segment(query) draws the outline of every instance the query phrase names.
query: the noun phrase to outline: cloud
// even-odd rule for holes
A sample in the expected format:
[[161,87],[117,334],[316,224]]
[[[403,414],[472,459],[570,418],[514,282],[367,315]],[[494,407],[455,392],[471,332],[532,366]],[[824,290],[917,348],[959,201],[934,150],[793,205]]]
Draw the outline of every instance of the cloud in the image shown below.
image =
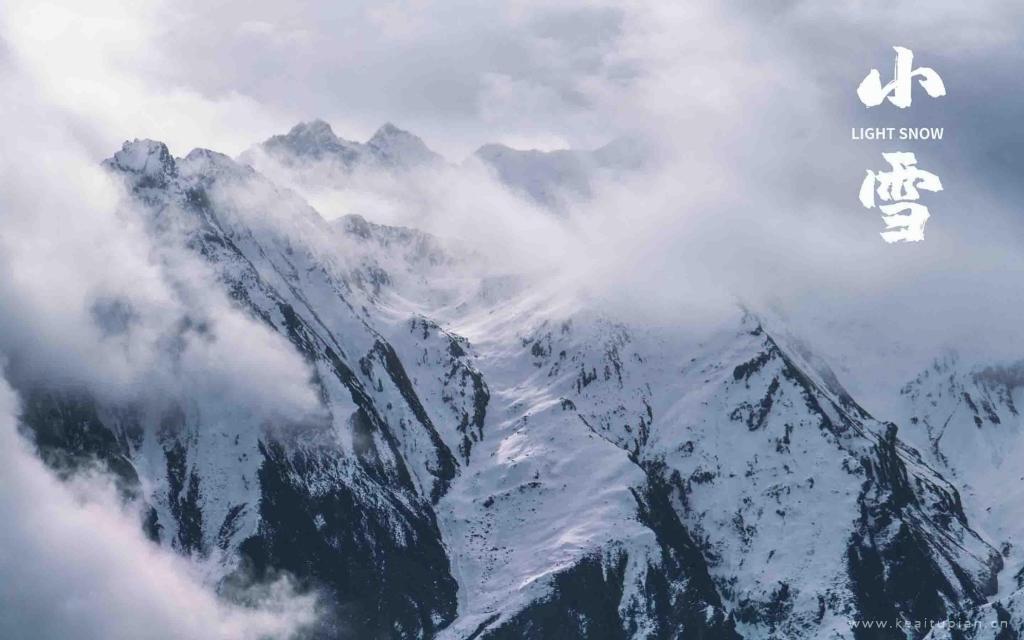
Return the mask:
[[[214,273],[170,234],[153,235],[142,212],[129,206],[121,187],[89,155],[74,113],[55,103],[22,64],[23,55],[0,60],[0,89],[7,97],[0,106],[0,135],[5,139],[0,168],[0,369],[20,388],[68,386],[89,391],[101,403],[127,403],[132,406],[181,402],[231,407],[257,424],[276,419],[300,419],[319,409],[309,383],[309,369],[287,341],[234,306],[215,282]],[[285,580],[237,595],[256,606],[244,607],[222,599],[190,560],[155,546],[143,537],[138,514],[121,504],[108,479],[90,475],[63,484],[47,470],[18,433],[16,397],[0,375],[0,555],[0,636],[46,638],[286,638],[315,618],[314,596],[296,595]]]
[[[411,176],[406,183],[371,175],[346,182],[330,175],[298,187],[327,218],[353,211],[377,221],[421,227],[440,235],[460,237],[504,267],[544,273],[546,285],[569,295],[584,292],[608,311],[641,322],[714,323],[738,298],[755,307],[783,308],[799,332],[830,331],[860,336],[836,351],[902,346],[901,359],[918,366],[950,344],[980,360],[1020,352],[1021,253],[1019,108],[1024,102],[1015,78],[1024,58],[1018,38],[1023,10],[1003,0],[976,7],[944,0],[912,13],[877,0],[841,5],[798,0],[754,6],[744,2],[546,4],[529,0],[495,5],[464,2],[348,3],[204,2],[82,3],[11,1],[0,14],[9,57],[40,89],[43,101],[83,147],[73,166],[108,155],[124,137],[147,136],[167,140],[178,155],[199,144],[233,154],[303,118],[324,117],[345,137],[364,139],[385,119],[413,130],[456,162],[486,141],[557,141],[591,149],[623,133],[658,142],[658,160],[634,175],[598,180],[592,200],[575,203],[564,220],[552,221],[472,167]],[[877,169],[886,144],[850,141],[851,126],[945,126],[944,142],[906,145],[947,187],[927,201],[932,213],[923,243],[891,247],[880,241],[881,217],[857,203],[857,189],[866,169]],[[855,88],[870,68],[888,69],[894,43],[908,46],[943,75],[949,94],[940,100],[916,99],[911,110],[863,109]],[[38,327],[11,332],[11,344],[35,344],[55,364],[61,353],[104,343],[93,334],[76,343],[46,319],[64,317],[80,288],[69,284],[63,297],[17,302],[18,309],[37,309]],[[44,158],[30,143],[54,137],[43,128],[25,142],[24,157]],[[154,310],[175,302],[156,298],[138,306]],[[78,276],[71,272],[51,283],[55,292]],[[18,240],[20,246],[54,231],[41,229]],[[84,182],[91,172],[75,170],[67,181]],[[6,170],[32,184],[15,163]],[[861,333],[838,327],[871,326]]]
[[[591,136],[585,89],[589,76],[628,73],[622,66],[604,69],[604,54],[617,29],[621,10],[583,1],[552,7],[534,0],[487,7],[471,2],[309,2],[287,7],[270,1],[208,3],[147,0],[127,6],[108,0],[83,5],[69,0],[10,0],[0,15],[5,36],[30,72],[43,79],[50,98],[78,116],[91,141],[89,150],[101,157],[123,137],[147,137],[166,141],[177,155],[202,145],[235,155],[256,140],[284,130],[302,118],[327,117],[350,136],[364,138],[388,119],[431,137],[442,151],[459,158],[479,145],[483,131],[494,137],[541,138]],[[497,77],[545,99],[531,116],[514,100],[494,101]],[[482,121],[480,113],[494,112]]]
[[[738,2],[571,4],[554,9],[527,1],[497,8],[421,2],[372,9],[360,3],[308,3],[295,13],[257,4],[258,18],[281,32],[301,31],[316,46],[285,51],[268,68],[263,57],[270,46],[213,37],[238,9],[229,5],[204,15],[204,29],[190,29],[198,15],[188,11],[156,41],[169,49],[183,37],[191,53],[163,72],[212,96],[241,87],[273,110],[286,103],[330,120],[342,136],[362,139],[385,117],[412,129],[455,159],[484,141],[557,141],[592,148],[622,133],[659,142],[659,161],[627,179],[617,175],[596,186],[597,197],[578,204],[567,222],[553,228],[481,177],[458,171],[408,186],[371,178],[345,182],[331,177],[301,189],[329,218],[347,212],[463,238],[487,252],[546,272],[568,290],[588,289],[620,312],[684,323],[740,297],[753,306],[785,306],[794,323],[809,327],[836,320],[873,323],[878,342],[909,343],[925,355],[954,344],[982,359],[1024,347],[1017,336],[1021,231],[1017,106],[1024,98],[1011,79],[1024,60],[1017,37],[1022,10],[1012,2],[993,2],[980,9],[952,2],[931,3],[927,11],[909,12],[876,1],[838,6],[797,0],[761,7]],[[944,142],[900,145],[941,177],[947,189],[928,200],[932,215],[923,244],[890,246],[880,241],[881,216],[860,206],[855,195],[866,168],[878,169],[886,144],[850,141],[852,126],[945,126]],[[940,70],[950,93],[940,100],[918,97],[911,110],[865,109],[855,97],[856,86],[871,68],[888,69],[897,42],[916,49],[919,62]]]
[[222,148],[242,147],[250,138],[252,130],[273,130],[277,123],[290,119],[242,91],[224,90],[210,96],[194,84],[168,80],[162,70],[171,69],[180,53],[166,48],[153,46],[167,26],[167,4],[151,0],[125,4],[110,0],[84,4],[66,0],[30,1],[12,0],[0,8],[0,38],[11,52],[11,60],[25,76],[31,78],[40,97],[69,123],[85,152],[96,162],[108,156],[126,138],[149,138],[165,140],[180,154],[198,145]]
[[283,580],[262,590],[252,608],[228,603],[202,582],[197,569],[189,560],[154,545],[142,536],[138,517],[120,504],[112,487],[99,478],[80,478],[69,485],[58,480],[43,465],[16,430],[17,399],[5,381],[0,378],[0,522],[0,636],[14,638],[105,640],[112,638],[165,639],[196,638],[239,640],[254,638],[287,638],[315,619],[315,602],[312,596],[297,596]]
[[153,235],[144,214],[128,205],[121,187],[85,153],[65,113],[41,97],[33,80],[9,67],[0,84],[7,98],[0,108],[0,133],[6,142],[0,161],[0,246],[0,297],[4,300],[0,323],[0,349],[9,359],[8,371],[16,383],[40,382],[83,386],[106,400],[143,400],[151,396],[225,399],[250,409],[254,416],[295,418],[317,409],[317,399],[307,383],[311,373],[288,341],[235,307],[216,283],[212,270],[171,234]]

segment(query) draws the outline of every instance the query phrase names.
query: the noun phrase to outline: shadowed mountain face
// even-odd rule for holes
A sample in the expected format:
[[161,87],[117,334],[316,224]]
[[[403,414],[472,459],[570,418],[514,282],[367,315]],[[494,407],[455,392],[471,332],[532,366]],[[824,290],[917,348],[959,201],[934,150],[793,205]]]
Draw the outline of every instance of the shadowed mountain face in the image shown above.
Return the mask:
[[[927,632],[852,628],[854,620],[1003,619],[1021,626],[1018,598],[1009,589],[1002,604],[985,604],[1005,583],[1002,556],[974,525],[983,515],[956,488],[962,462],[944,448],[962,412],[986,429],[1014,421],[1017,375],[993,370],[940,383],[951,406],[930,403],[908,424],[881,423],[866,413],[830,371],[751,315],[742,312],[695,344],[668,330],[625,325],[509,276],[510,287],[475,275],[472,248],[457,256],[425,233],[380,225],[353,215],[328,224],[293,192],[281,190],[250,167],[205,149],[175,159],[160,142],[134,141],[104,163],[125,184],[151,236],[200,258],[235,305],[285,339],[307,362],[321,409],[307,419],[269,422],[212,397],[179,397],[152,404],[114,404],[68,389],[25,388],[24,424],[46,462],[65,473],[91,463],[115,473],[126,496],[145,504],[143,527],[154,542],[208,561],[219,585],[231,585],[287,573],[324,596],[325,610],[311,637],[406,638],[923,638]],[[288,157],[405,167],[438,161],[419,139],[386,124],[367,144],[344,141],[318,120],[266,141],[262,148]],[[113,303],[97,310],[96,321],[114,332],[130,315]],[[909,447],[901,437],[926,423],[933,453]],[[911,398],[929,397],[924,377],[906,391]],[[203,332],[198,321],[180,330],[185,337]],[[596,160],[551,155],[574,166]],[[492,149],[484,153],[498,164],[508,151]]]
[[643,165],[646,152],[638,142],[621,138],[593,151],[565,150],[546,151],[514,149],[501,144],[486,144],[476,151],[474,157],[492,169],[500,181],[512,190],[525,196],[542,205],[556,210],[561,208],[567,200],[592,197],[595,177],[600,174],[627,174]]

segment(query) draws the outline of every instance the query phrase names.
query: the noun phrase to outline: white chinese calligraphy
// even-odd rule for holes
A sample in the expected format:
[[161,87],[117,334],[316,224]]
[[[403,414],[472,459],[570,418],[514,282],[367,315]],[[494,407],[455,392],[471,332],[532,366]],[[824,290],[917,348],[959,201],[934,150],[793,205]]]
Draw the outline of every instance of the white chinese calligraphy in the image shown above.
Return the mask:
[[946,95],[945,85],[937,72],[927,67],[913,68],[913,52],[906,48],[895,45],[896,57],[894,69],[894,79],[883,86],[878,69],[872,69],[860,84],[857,90],[857,95],[865,106],[869,108],[880,105],[886,97],[892,104],[901,109],[909,107],[912,101],[912,81],[915,76],[920,76],[920,86],[933,98]]
[[884,159],[890,164],[892,170],[876,172],[869,170],[860,187],[859,198],[863,206],[870,209],[875,207],[877,199],[891,203],[878,206],[888,230],[880,234],[887,243],[923,241],[924,226],[929,217],[928,208],[913,201],[919,200],[921,190],[936,192],[944,189],[937,175],[916,167],[916,156],[910,152],[882,153]]

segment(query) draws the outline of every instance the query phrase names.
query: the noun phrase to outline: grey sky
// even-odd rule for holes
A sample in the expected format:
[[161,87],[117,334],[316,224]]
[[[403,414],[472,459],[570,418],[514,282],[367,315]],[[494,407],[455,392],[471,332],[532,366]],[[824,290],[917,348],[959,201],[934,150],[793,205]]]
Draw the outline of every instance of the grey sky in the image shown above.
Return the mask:
[[[816,300],[824,296],[876,317],[879,307],[893,307],[891,320],[916,334],[922,319],[946,316],[980,322],[971,309],[989,310],[971,335],[1015,335],[1017,308],[1008,306],[1018,291],[1021,135],[1017,122],[1024,99],[1016,81],[1023,63],[1021,7],[1014,2],[934,2],[924,6],[875,0],[845,4],[793,0],[773,3],[545,2],[476,3],[470,2],[203,2],[83,3],[9,1],[0,19],[12,63],[33,81],[55,113],[62,113],[87,153],[98,160],[111,154],[124,138],[149,137],[166,141],[177,155],[199,145],[234,153],[301,120],[325,117],[344,138],[364,139],[387,120],[420,134],[428,144],[457,161],[485,142],[499,141],[522,147],[594,147],[622,134],[647,135],[663,145],[666,161],[641,184],[623,188],[582,212],[581,237],[614,239],[617,268],[595,267],[613,292],[630,290],[649,298],[666,297],[665,273],[707,272],[714,285],[745,296]],[[942,178],[946,191],[927,195],[932,214],[923,243],[893,247],[879,241],[879,214],[860,208],[855,194],[866,169],[879,169],[887,143],[850,141],[851,126],[945,126],[943,142],[899,145]],[[912,108],[902,112],[886,104],[868,111],[857,101],[854,89],[871,67],[890,75],[894,44],[906,45],[944,77],[949,95],[933,100],[918,94]],[[521,215],[492,201],[489,217]],[[931,331],[945,332],[961,322],[946,322]]]

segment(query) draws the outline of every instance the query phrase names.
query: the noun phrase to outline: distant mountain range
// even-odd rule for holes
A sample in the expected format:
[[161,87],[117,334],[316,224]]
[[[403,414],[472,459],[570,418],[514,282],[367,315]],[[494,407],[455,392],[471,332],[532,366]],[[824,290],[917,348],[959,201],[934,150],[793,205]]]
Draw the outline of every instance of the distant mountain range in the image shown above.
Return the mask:
[[[487,144],[479,148],[468,161],[481,162],[492,171],[496,178],[514,192],[552,210],[560,210],[569,199],[591,197],[594,178],[601,174],[621,174],[633,171],[645,165],[647,149],[638,141],[621,138],[592,151],[566,149],[553,151],[519,150],[500,144]],[[398,171],[407,171],[446,163],[442,157],[428,148],[420,138],[389,123],[382,126],[365,144],[337,137],[330,125],[320,119],[296,125],[286,134],[273,136],[242,155],[240,160],[252,163],[257,149],[291,169],[308,165],[325,165],[350,172],[360,169]]]

